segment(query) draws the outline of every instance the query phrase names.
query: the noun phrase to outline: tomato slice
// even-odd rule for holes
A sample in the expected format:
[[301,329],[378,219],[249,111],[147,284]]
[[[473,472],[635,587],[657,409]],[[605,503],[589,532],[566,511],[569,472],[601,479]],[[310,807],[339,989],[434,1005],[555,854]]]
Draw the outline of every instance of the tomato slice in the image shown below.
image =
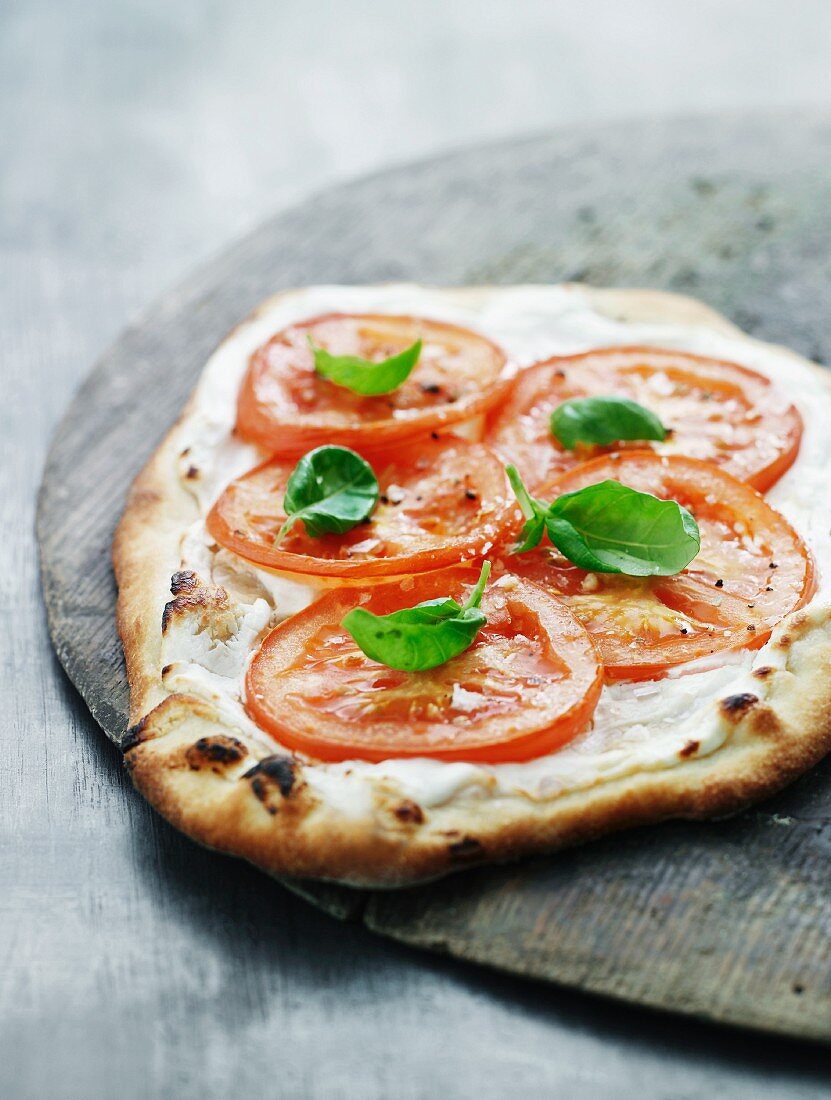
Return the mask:
[[[635,347],[602,349],[567,357],[553,358],[530,367],[518,377],[510,397],[491,424],[486,439],[509,460],[515,463],[532,492],[543,482],[583,461],[611,451],[647,448],[661,454],[682,454],[712,462],[763,492],[775,483],[796,459],[802,432],[802,420],[797,410],[764,376],[736,364],[674,351]],[[662,443],[633,442],[612,447],[582,446],[574,452],[565,451],[550,432],[550,412],[563,401],[577,397],[610,395],[632,398],[656,414],[671,434]]]
[[540,494],[545,500],[610,478],[662,498],[677,500],[695,515],[701,534],[701,552],[682,573],[672,577],[632,578],[614,574],[590,574],[562,558],[551,546],[509,558],[507,568],[542,585],[565,601],[594,638],[610,680],[657,678],[675,666],[725,650],[761,646],[780,619],[810,598],[814,585],[814,568],[808,549],[794,530],[754,489],[711,464],[682,456],[658,456],[650,452],[620,452],[585,463],[547,485]]
[[310,538],[299,520],[276,549],[273,542],[286,516],[282,506],[287,482],[295,466],[294,460],[272,459],[228,485],[207,517],[207,529],[219,544],[260,565],[287,572],[333,577],[381,577],[433,570],[481,557],[516,529],[516,516],[500,459],[487,446],[445,436],[381,457],[373,464],[380,488],[379,504],[370,519],[344,534]]
[[362,590],[336,589],[271,631],[250,663],[246,681],[246,709],[254,721],[288,747],[323,760],[365,759],[373,762],[398,756],[493,762],[526,759],[556,750],[587,726],[595,708],[602,687],[602,669],[589,635],[566,607],[537,586],[509,575],[487,589],[481,605],[489,621],[468,650],[438,668],[413,674],[392,670],[366,657],[339,623],[348,610],[359,605],[381,614],[446,595],[463,601],[477,580],[473,571],[454,569]]
[[[390,447],[441,428],[480,416],[501,399],[506,387],[499,380],[507,359],[499,347],[481,335],[450,324],[405,316],[329,314],[296,324],[278,333],[252,356],[238,399],[237,428],[240,435],[274,454],[299,454],[325,443],[336,443],[364,452]],[[317,375],[308,339],[335,355],[354,355],[374,362],[399,354],[420,338],[423,342],[420,360],[407,379],[396,391],[380,396],[362,396]]]

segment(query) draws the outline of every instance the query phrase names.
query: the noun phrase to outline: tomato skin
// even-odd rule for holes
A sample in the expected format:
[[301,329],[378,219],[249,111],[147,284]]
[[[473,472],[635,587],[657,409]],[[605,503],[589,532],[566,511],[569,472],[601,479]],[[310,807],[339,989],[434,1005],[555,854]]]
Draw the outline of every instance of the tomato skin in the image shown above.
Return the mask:
[[583,464],[544,486],[540,495],[547,500],[609,478],[663,498],[677,500],[695,514],[702,536],[702,551],[680,575],[640,579],[608,574],[590,574],[566,561],[550,546],[507,559],[507,567],[563,599],[592,634],[603,661],[607,681],[657,679],[675,668],[722,651],[761,647],[778,621],[807,601],[815,589],[815,569],[810,553],[796,531],[753,489],[712,464],[680,456],[660,456],[644,451],[614,453]]
[[[507,360],[503,351],[486,337],[455,325],[416,317],[331,313],[284,328],[253,354],[238,397],[237,432],[272,455],[297,456],[322,444],[339,444],[369,455],[378,450],[388,449],[482,416],[502,399],[510,383],[503,375]],[[424,340],[421,359],[405,383],[392,393],[373,397],[358,395],[316,375],[307,337],[334,354],[353,354],[375,360],[399,353],[418,339]]]
[[[517,376],[509,399],[491,415],[485,439],[518,469],[533,493],[542,483],[569,470],[581,462],[612,451],[649,449],[661,454],[681,454],[710,461],[764,492],[784,474],[797,457],[803,428],[799,413],[765,376],[734,363],[691,354],[648,347],[614,347],[548,359],[528,367]],[[607,447],[582,446],[572,452],[566,451],[550,433],[549,414],[558,404],[573,397],[609,395],[630,397],[656,413],[672,434],[662,444],[636,440]]]
[[377,454],[374,467],[380,486],[380,501],[371,518],[345,534],[309,538],[300,519],[277,548],[272,543],[285,517],[282,505],[286,484],[295,464],[293,460],[271,459],[229,485],[207,515],[207,530],[220,545],[259,565],[279,571],[316,576],[366,579],[424,572],[475,560],[514,535],[518,522],[501,461],[488,447],[449,436],[419,442],[418,447]]
[[416,673],[397,672],[365,657],[339,623],[348,610],[359,605],[380,614],[448,594],[462,602],[477,578],[469,569],[454,569],[365,590],[336,589],[271,631],[252,660],[246,678],[246,709],[253,720],[288,748],[327,761],[426,757],[448,761],[518,761],[553,752],[588,725],[602,690],[602,670],[592,640],[566,607],[537,586],[513,577],[486,591],[482,605],[489,622],[468,650],[437,669]]

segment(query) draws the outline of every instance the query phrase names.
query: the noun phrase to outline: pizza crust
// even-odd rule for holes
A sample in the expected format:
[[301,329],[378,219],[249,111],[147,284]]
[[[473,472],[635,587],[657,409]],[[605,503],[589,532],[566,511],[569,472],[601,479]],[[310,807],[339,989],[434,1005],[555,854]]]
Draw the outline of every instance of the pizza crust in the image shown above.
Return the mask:
[[[752,672],[753,689],[720,700],[720,719],[727,733],[722,744],[707,756],[696,757],[695,741],[682,748],[673,767],[599,781],[590,788],[541,799],[479,785],[475,797],[451,798],[438,805],[420,805],[389,777],[362,778],[360,798],[340,799],[336,785],[315,781],[316,765],[277,748],[247,720],[192,694],[171,692],[162,680],[162,611],[168,632],[197,622],[219,637],[233,632],[233,604],[222,589],[188,573],[170,580],[179,571],[181,536],[201,515],[195,499],[181,483],[178,465],[186,443],[191,403],[136,480],[115,537],[113,555],[119,593],[117,614],[131,690],[130,729],[122,748],[135,785],[170,822],[201,844],[245,858],[270,873],[335,880],[358,886],[393,887],[436,877],[467,865],[558,849],[616,830],[673,818],[701,819],[729,815],[785,786],[831,750],[831,609],[813,606],[788,617],[774,634],[771,650],[777,660]],[[694,324],[736,337],[741,333],[718,314],[694,300],[656,291],[577,289],[594,310],[618,321]],[[337,777],[344,788],[351,785],[349,774]]]

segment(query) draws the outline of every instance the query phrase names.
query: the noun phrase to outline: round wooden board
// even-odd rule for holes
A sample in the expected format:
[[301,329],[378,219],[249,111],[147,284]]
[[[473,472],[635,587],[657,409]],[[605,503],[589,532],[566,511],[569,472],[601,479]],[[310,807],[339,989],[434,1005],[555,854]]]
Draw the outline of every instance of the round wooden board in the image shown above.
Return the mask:
[[[268,222],[163,298],[111,348],[81,389],[57,432],[44,475],[37,522],[51,635],[61,661],[106,733],[117,742],[123,736],[128,692],[113,618],[115,593],[110,564],[110,540],[130,481],[175,418],[211,349],[260,299],[281,288],[324,282],[362,283],[406,279],[436,284],[585,281],[598,286],[657,286],[698,296],[756,335],[790,345],[820,362],[831,359],[831,117],[786,115],[642,123],[565,133],[478,149],[404,167],[334,189]],[[520,973],[644,1004],[788,1034],[831,1040],[831,909],[826,900],[831,842],[831,768],[826,762],[770,804],[721,824],[672,824],[622,835],[551,858],[471,871],[428,886],[397,892],[363,892],[311,883],[286,884],[336,915],[364,920],[369,927],[399,940]]]

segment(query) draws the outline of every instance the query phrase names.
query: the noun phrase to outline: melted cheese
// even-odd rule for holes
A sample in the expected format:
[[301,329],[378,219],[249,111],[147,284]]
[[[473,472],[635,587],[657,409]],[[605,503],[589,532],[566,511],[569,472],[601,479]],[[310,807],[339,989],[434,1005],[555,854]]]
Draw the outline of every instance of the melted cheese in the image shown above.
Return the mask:
[[[183,459],[183,483],[196,495],[203,517],[225,484],[263,458],[256,448],[239,442],[232,434],[237,392],[250,354],[280,328],[313,315],[331,311],[418,314],[475,328],[502,345],[516,368],[551,355],[622,344],[648,344],[732,360],[768,375],[802,414],[806,429],[798,461],[767,496],[804,536],[817,560],[822,585],[814,603],[828,603],[831,560],[829,469],[831,465],[831,389],[821,376],[787,351],[703,327],[614,321],[594,311],[579,288],[534,286],[464,290],[435,290],[406,285],[375,287],[318,287],[279,296],[238,327],[211,357],[199,385],[186,429],[189,452]],[[371,780],[380,780],[429,808],[455,798],[514,795],[541,800],[640,771],[670,768],[681,760],[680,751],[693,739],[699,756],[715,752],[729,734],[716,709],[719,697],[745,691],[764,694],[764,686],[749,677],[754,665],[776,665],[778,655],[768,644],[761,651],[728,653],[690,665],[662,681],[604,686],[592,727],[556,753],[523,763],[490,766],[417,759],[315,765],[306,769],[307,780],[320,795],[348,812],[363,814],[370,804]],[[255,568],[226,550],[217,551],[200,520],[182,539],[182,565],[225,587],[238,609],[238,638],[216,645],[185,629],[166,643],[167,685],[209,698],[246,733],[272,744],[246,717],[242,704],[243,680],[250,652],[265,627],[308,605],[320,590],[320,585]]]

